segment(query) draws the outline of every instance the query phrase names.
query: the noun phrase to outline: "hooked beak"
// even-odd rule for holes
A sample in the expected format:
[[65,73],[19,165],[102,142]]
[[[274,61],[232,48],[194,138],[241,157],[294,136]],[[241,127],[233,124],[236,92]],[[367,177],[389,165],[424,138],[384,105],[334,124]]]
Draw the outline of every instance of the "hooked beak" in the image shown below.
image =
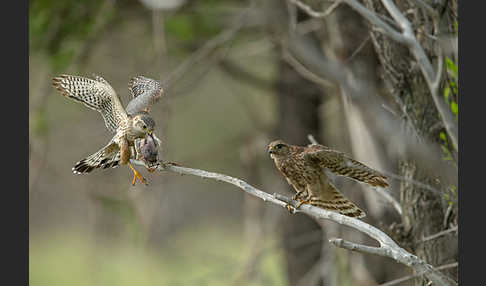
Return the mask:
[[266,151],[270,154],[274,154],[276,152],[272,149],[268,149],[268,151]]
[[151,130],[147,133],[152,136],[153,131]]

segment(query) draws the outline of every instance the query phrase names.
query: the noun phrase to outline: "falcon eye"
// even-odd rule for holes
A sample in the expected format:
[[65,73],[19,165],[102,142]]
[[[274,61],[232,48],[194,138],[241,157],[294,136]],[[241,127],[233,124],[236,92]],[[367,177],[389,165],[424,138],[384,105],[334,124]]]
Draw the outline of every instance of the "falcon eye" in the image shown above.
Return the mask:
[[143,125],[143,129],[146,129],[148,127],[145,125]]
[[276,147],[276,149],[280,149],[285,145],[281,144],[277,144]]

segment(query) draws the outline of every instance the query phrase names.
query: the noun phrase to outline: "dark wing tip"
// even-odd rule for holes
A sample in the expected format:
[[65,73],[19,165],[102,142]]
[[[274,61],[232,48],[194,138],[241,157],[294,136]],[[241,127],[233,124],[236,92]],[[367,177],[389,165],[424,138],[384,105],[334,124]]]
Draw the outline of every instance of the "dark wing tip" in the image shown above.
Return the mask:
[[95,167],[88,165],[85,160],[84,160],[77,162],[73,168],[72,169],[73,173],[78,174],[90,173],[91,171],[95,169]]
[[387,177],[383,176],[379,177],[376,177],[372,179],[369,183],[373,186],[383,187],[384,188],[389,187],[389,185],[387,181]]

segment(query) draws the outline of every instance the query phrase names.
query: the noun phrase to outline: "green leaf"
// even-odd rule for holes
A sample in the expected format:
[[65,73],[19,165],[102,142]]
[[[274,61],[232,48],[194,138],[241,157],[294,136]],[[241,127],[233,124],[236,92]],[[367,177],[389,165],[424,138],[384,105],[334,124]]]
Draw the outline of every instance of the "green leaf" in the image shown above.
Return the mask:
[[455,102],[451,102],[450,107],[451,105],[451,109],[455,116],[456,115],[457,117],[458,111],[458,104]]
[[449,103],[450,88],[448,85],[444,90],[444,97],[447,103]]
[[458,68],[457,66],[450,58],[446,57],[446,65],[448,70],[451,71],[452,75],[456,78],[458,77]]
[[440,139],[443,139],[441,140],[446,141],[446,134],[444,132],[440,132]]

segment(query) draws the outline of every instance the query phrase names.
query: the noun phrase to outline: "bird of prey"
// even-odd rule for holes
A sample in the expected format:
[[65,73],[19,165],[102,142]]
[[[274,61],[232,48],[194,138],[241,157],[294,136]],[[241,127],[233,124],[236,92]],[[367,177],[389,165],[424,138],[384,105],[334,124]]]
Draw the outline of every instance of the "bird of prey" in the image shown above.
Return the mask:
[[372,186],[387,187],[388,185],[386,177],[377,171],[347,156],[343,153],[318,144],[312,144],[308,146],[296,146],[288,144],[281,140],[275,140],[268,145],[268,151],[275,164],[278,169],[285,177],[290,185],[292,185],[296,192],[293,199],[299,199],[299,205],[306,203],[352,217],[361,218],[366,214],[352,202],[343,196],[330,181],[324,171],[328,170],[335,174],[348,177],[368,184]]
[[115,134],[108,144],[93,154],[76,163],[72,169],[75,174],[88,173],[98,168],[105,169],[111,167],[128,164],[134,174],[134,181],[137,179],[146,184],[145,178],[130,164],[129,159],[137,157],[132,152],[135,140],[140,139],[153,132],[155,125],[153,118],[148,113],[150,106],[159,100],[163,93],[162,85],[157,81],[141,76],[133,77],[129,83],[129,90],[134,98],[130,101],[125,110],[119,97],[109,83],[100,76],[94,76],[94,79],[71,75],[62,75],[53,78],[53,85],[64,96],[81,103],[101,113],[108,130]]

